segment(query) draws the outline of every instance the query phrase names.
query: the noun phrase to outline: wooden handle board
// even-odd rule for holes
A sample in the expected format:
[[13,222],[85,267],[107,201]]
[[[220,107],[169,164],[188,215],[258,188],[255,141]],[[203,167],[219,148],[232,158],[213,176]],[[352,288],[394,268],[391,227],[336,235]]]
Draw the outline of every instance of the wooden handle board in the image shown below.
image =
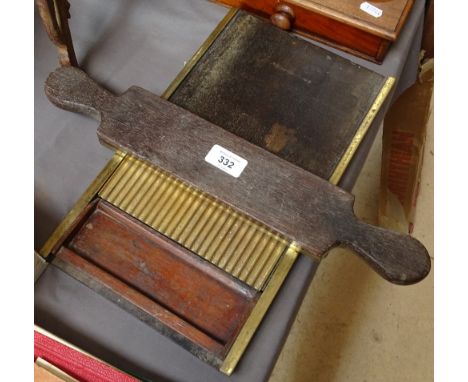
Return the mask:
[[[350,247],[383,277],[396,284],[412,284],[424,278],[430,270],[431,264],[427,251],[421,243],[408,235],[400,234],[366,224],[355,217],[353,210],[354,196],[310,173],[139,87],[132,87],[120,96],[116,96],[99,86],[82,71],[72,67],[63,67],[53,72],[46,81],[45,92],[51,102],[64,109],[86,114],[100,120],[98,135],[101,142],[132,154],[165,170],[197,188],[214,196],[226,203],[292,239],[310,255],[320,259],[332,247],[342,245]],[[239,177],[235,178],[205,161],[206,155],[214,145],[220,145],[249,162]]]

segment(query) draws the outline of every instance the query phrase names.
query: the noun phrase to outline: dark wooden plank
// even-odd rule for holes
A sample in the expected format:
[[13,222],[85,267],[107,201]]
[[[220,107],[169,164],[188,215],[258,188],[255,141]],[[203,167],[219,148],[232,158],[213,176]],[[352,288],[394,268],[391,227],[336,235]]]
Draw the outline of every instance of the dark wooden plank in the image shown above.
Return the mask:
[[137,290],[222,344],[230,344],[255,304],[257,297],[255,290],[231,277],[226,273],[183,248],[106,203],[101,201],[67,244],[68,248],[125,283],[131,288]]
[[[430,260],[427,251],[421,243],[413,238],[368,225],[358,220],[353,213],[353,196],[328,182],[213,124],[139,87],[132,87],[118,98],[100,87],[83,72],[75,68],[59,68],[49,76],[46,82],[46,94],[53,103],[67,110],[83,112],[100,118],[101,122],[98,132],[99,139],[106,144],[129,152],[174,174],[186,182],[210,194],[294,240],[312,256],[319,258],[332,247],[341,244],[351,247],[378,272],[385,278],[395,283],[406,284],[417,282],[426,276],[430,269]],[[218,144],[247,160],[248,164],[240,177],[234,178],[203,160],[214,144]]]
[[325,179],[329,179],[349,146],[362,122],[384,85],[386,78],[272,26],[267,22],[244,12],[239,12],[184,79],[168,100],[256,145],[261,147],[292,163]]

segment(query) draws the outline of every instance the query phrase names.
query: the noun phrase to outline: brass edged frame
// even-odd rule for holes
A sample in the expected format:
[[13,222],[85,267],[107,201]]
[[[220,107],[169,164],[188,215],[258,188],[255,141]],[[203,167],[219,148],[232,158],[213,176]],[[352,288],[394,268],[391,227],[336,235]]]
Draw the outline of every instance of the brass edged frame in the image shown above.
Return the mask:
[[[278,292],[301,251],[295,244],[291,243],[280,258],[275,268],[272,272],[253,310],[237,336],[219,370],[227,375],[231,375]],[[46,242],[40,252],[41,256],[47,257],[62,239],[77,218],[84,209],[96,196],[120,165],[126,154],[121,152],[116,152],[113,157],[90,185]],[[329,180],[333,184],[338,184],[381,107],[387,98],[395,82],[395,78],[388,77],[367,114],[363,120],[351,142],[338,164]],[[230,9],[217,26],[174,79],[162,95],[162,98],[168,99],[178,87],[237,13],[239,9]]]
[[388,77],[382,87],[379,93],[376,97],[371,107],[361,123],[347,149],[341,158],[333,173],[329,179],[330,183],[337,185],[348,167],[357,150],[374,120],[378,112],[387,98],[394,85],[395,81],[395,77]]
[[261,295],[235,340],[220,368],[220,371],[227,375],[231,375],[241,358],[243,354],[268,310],[270,306],[295,262],[300,252],[300,248],[296,246],[293,242],[286,250],[282,257],[279,261],[275,270],[273,271],[267,284]]
[[235,8],[231,8],[207,38],[197,50],[170,84],[160,97],[167,99],[172,95],[181,83],[190,72],[196,64],[206,52],[213,43],[237,13],[239,10]]

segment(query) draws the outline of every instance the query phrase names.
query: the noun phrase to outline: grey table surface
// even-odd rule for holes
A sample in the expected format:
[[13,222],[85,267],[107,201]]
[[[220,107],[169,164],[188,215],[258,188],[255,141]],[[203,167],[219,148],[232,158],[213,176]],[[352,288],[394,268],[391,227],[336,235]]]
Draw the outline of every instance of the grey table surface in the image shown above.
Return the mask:
[[[264,381],[268,379],[303,298],[317,268],[317,263],[300,255],[233,375],[226,377],[135,318],[56,268],[49,266],[35,285],[35,323],[91,353],[143,379],[162,381]],[[204,0],[132,0],[73,0],[70,25],[79,64],[103,85],[116,92],[121,92],[133,85],[139,85],[157,94],[161,94],[187,61],[227,12],[226,8]],[[78,198],[114,153],[99,144],[96,138],[96,122],[91,119],[55,108],[46,98],[43,91],[43,84],[47,76],[58,64],[55,48],[49,41],[36,13],[35,26],[35,248],[39,249]],[[398,81],[393,96],[397,96],[415,80],[422,30],[424,0],[416,0],[414,7],[398,41],[391,49],[382,65],[377,65],[325,46],[329,50],[382,74],[396,77]],[[379,113],[340,183],[343,188],[351,190],[370,150],[386,110],[390,104],[390,99]]]

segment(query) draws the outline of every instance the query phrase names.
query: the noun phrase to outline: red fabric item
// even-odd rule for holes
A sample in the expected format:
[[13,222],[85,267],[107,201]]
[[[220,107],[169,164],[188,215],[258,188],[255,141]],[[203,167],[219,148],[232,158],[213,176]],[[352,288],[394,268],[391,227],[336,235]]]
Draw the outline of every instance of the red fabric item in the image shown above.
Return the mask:
[[72,377],[84,382],[137,382],[138,380],[102,362],[88,356],[61,343],[45,335],[35,331],[34,334],[34,359],[41,358],[47,361],[60,369]]

